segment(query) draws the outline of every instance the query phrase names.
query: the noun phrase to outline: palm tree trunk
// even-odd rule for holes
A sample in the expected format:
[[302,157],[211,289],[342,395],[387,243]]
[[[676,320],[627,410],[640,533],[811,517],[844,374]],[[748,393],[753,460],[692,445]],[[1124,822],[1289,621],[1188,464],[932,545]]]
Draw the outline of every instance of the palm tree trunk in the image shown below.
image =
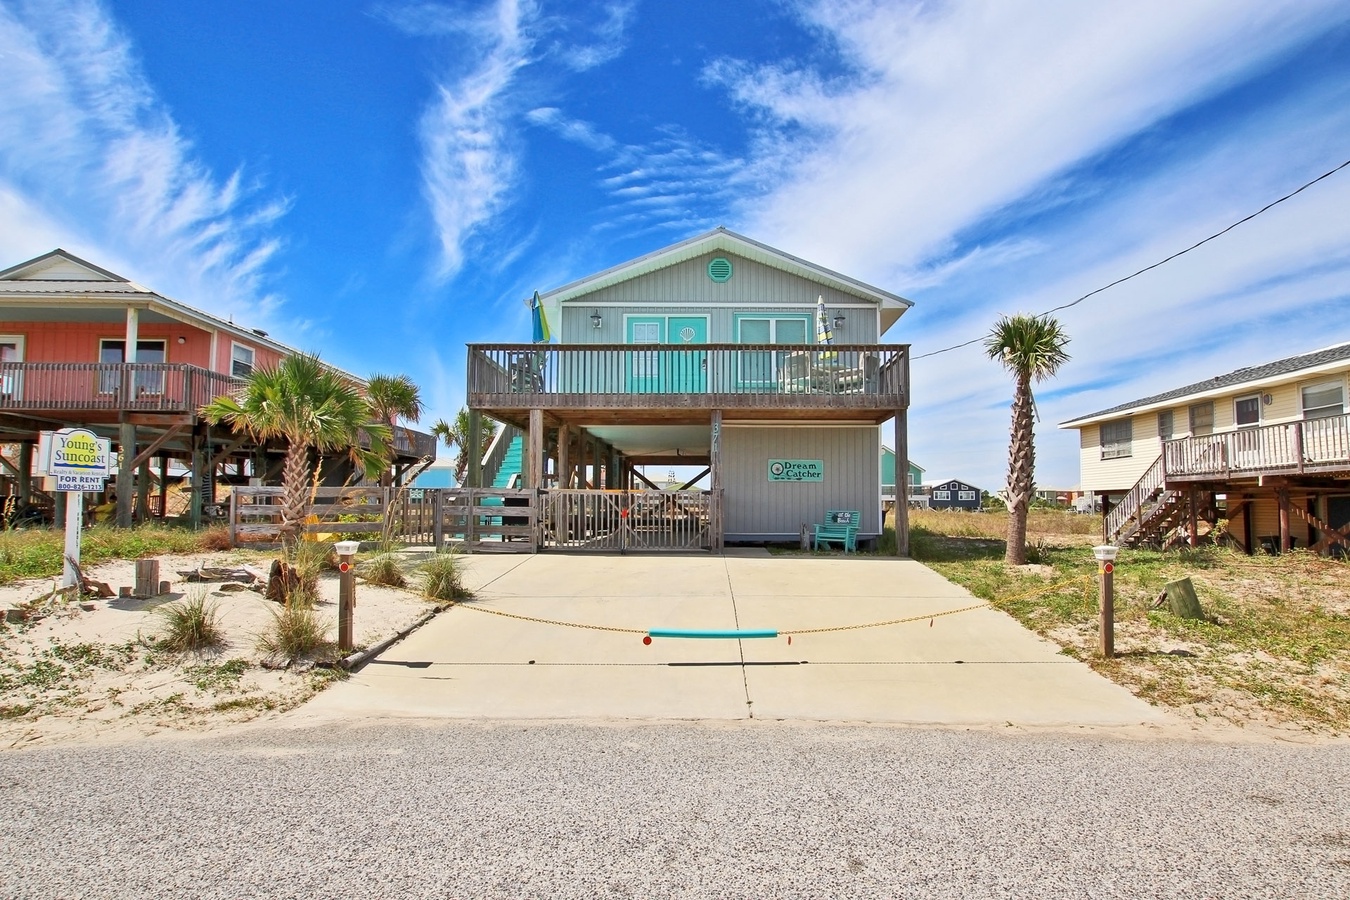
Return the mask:
[[1015,377],[1015,389],[1013,402],[1008,481],[1007,485],[1009,518],[1005,562],[1012,565],[1024,565],[1027,559],[1026,546],[1027,517],[1034,476],[1033,404],[1030,373],[1018,371]]
[[304,523],[304,513],[309,485],[309,446],[301,442],[292,442],[287,449],[283,471],[283,495],[281,537],[284,544],[292,544],[297,538]]

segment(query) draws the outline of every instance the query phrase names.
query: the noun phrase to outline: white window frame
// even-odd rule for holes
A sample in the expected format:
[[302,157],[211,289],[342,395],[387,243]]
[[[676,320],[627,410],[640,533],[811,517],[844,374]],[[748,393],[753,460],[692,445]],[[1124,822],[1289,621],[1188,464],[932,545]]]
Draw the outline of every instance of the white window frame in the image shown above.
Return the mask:
[[[1259,393],[1234,397],[1233,404],[1234,426],[1238,428],[1250,428],[1259,427],[1262,421],[1262,397]],[[1239,422],[1239,404],[1255,401],[1256,420],[1249,422]]]
[[[16,400],[21,399],[22,391],[22,369],[11,373],[6,371],[0,379],[0,393],[9,399]],[[25,361],[26,341],[26,335],[10,334],[0,335],[0,344],[13,344],[16,349],[17,359],[8,361],[19,365]]]
[[[1100,423],[1099,427],[1100,459],[1106,460],[1132,457],[1133,427],[1133,418],[1127,417]],[[1125,438],[1115,437],[1108,441],[1107,434],[1107,427],[1123,427],[1128,431]]]
[[[1299,391],[1299,399],[1302,419],[1331,417],[1338,415],[1343,415],[1346,411],[1346,387],[1343,379],[1339,379],[1301,385]],[[1306,391],[1326,391],[1334,388],[1340,391],[1340,402],[1338,411],[1319,414],[1309,417],[1309,409],[1306,405]],[[1312,407],[1313,412],[1334,409],[1330,406]],[[0,340],[8,340],[8,336],[3,336]]]
[[976,499],[976,492],[972,490],[960,490],[958,493],[958,499],[961,501],[968,501]]
[[934,490],[931,497],[935,500],[945,500],[949,501],[951,498],[951,492],[948,490]]
[[[1214,406],[1213,401],[1202,401],[1188,406],[1188,427],[1190,436],[1198,436],[1213,434],[1215,425]],[[1205,431],[1198,430],[1196,424],[1196,411],[1206,406],[1209,406],[1209,422]]]
[[[1173,439],[1175,435],[1175,416],[1173,410],[1165,410],[1157,413],[1157,419],[1159,439],[1164,442]],[[1163,426],[1165,420],[1167,424],[1167,429],[1165,434]]]
[[[147,394],[159,395],[164,393],[164,381],[163,370],[146,372],[137,372],[134,381],[133,389],[136,396]],[[99,392],[105,394],[115,394],[121,387],[121,378],[117,372],[105,372],[100,375]],[[168,363],[168,340],[164,338],[137,338],[137,355],[138,358],[144,344],[159,344],[162,348],[162,362]],[[100,338],[98,343],[99,363],[104,363],[104,346],[109,343],[119,343],[123,345],[121,363],[126,364],[126,338]]]
[[[252,374],[256,369],[256,348],[249,345],[231,341],[230,376],[234,378],[245,378]],[[242,360],[237,359],[236,355],[240,350],[248,352],[249,358],[247,364],[249,371],[242,375],[236,374],[236,362],[242,362]]]
[[[749,343],[742,338],[742,325],[748,321],[767,321],[769,325],[769,345],[779,345],[778,334],[780,323],[791,322],[803,325],[803,344],[809,345],[812,340],[811,316],[800,313],[739,313],[734,318],[736,344]],[[758,361],[752,366],[747,366],[755,356],[750,352],[737,354],[737,382],[740,386],[773,384],[777,382],[785,354],[781,352],[764,351],[769,353],[767,372]]]

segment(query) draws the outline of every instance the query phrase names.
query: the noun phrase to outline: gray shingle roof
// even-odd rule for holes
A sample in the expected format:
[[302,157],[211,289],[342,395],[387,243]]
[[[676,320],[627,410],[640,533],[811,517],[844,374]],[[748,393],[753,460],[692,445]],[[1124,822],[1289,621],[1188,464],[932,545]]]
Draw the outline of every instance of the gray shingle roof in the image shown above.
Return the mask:
[[1297,373],[1302,370],[1350,359],[1350,341],[1324,349],[1252,367],[1244,368],[1203,381],[1078,417],[1061,424],[1066,425],[1079,421],[1096,418],[1223,388],[1237,386],[1270,378]]

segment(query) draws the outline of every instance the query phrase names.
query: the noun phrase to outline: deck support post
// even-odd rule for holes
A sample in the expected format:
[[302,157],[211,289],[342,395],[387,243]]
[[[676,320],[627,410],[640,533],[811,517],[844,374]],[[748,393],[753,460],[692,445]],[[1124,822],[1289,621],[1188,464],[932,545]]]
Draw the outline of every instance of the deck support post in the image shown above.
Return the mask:
[[202,491],[204,471],[205,453],[202,448],[202,438],[199,433],[200,429],[194,429],[190,444],[191,463],[190,467],[189,492],[189,504],[188,513],[190,526],[195,529],[201,527],[203,510]]
[[570,467],[570,445],[571,439],[570,428],[567,423],[563,423],[558,426],[557,451],[557,488],[566,489],[570,487],[571,478]]
[[1281,486],[1276,489],[1276,493],[1279,521],[1279,538],[1281,552],[1288,552],[1291,548],[1290,519],[1290,502],[1288,488]]
[[161,522],[167,520],[167,485],[169,462],[169,458],[166,454],[159,457],[159,477],[160,481],[159,490],[159,518]]
[[722,460],[723,428],[723,413],[721,409],[711,410],[709,467],[711,472],[710,482],[711,506],[709,521],[711,551],[719,554],[724,548],[724,525]]
[[526,489],[537,490],[542,486],[542,475],[544,464],[544,440],[543,409],[538,407],[529,409],[528,434],[528,459],[526,463]]
[[479,436],[481,429],[481,414],[478,409],[471,407],[468,412],[469,438],[473,445],[466,449],[468,464],[466,474],[466,486],[475,488],[481,487],[482,467],[482,453]]
[[1196,489],[1192,486],[1188,491],[1188,540],[1189,546],[1194,547],[1198,546],[1198,501]]
[[135,514],[138,522],[144,523],[149,521],[148,506],[150,487],[151,473],[149,460],[142,462],[137,473],[137,503]]
[[602,440],[597,436],[590,436],[591,446],[589,456],[591,463],[591,470],[590,485],[597,489],[602,487],[601,479],[602,465]]
[[895,529],[895,555],[901,557],[910,556],[908,510],[908,479],[909,469],[907,423],[907,409],[902,407],[897,409],[894,421],[895,439],[896,497],[894,521]]
[[[135,470],[132,465],[136,455],[136,426],[124,418],[119,427],[119,462],[117,482],[116,515],[116,523],[118,527],[126,528],[132,525]],[[129,319],[132,310],[128,310]]]
[[31,477],[33,458],[33,442],[25,441],[20,444],[18,464],[18,471],[16,475],[16,486],[20,501],[26,503],[30,501],[32,489]]

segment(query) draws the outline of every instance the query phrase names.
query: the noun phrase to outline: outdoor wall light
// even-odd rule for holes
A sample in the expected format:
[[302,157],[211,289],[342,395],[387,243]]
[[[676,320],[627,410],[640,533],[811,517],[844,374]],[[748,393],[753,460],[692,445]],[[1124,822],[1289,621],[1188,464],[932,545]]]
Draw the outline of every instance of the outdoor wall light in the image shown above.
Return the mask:
[[177,339],[177,344],[182,345],[186,343],[186,338],[183,336],[179,336]]
[[1102,562],[1113,562],[1118,554],[1119,548],[1112,545],[1101,545],[1093,547],[1093,552],[1096,559]]
[[594,329],[601,329],[603,322],[602,317],[598,310],[595,310],[590,317]]
[[836,314],[833,319],[833,330],[837,332],[842,331],[845,324],[845,317],[841,314]]

